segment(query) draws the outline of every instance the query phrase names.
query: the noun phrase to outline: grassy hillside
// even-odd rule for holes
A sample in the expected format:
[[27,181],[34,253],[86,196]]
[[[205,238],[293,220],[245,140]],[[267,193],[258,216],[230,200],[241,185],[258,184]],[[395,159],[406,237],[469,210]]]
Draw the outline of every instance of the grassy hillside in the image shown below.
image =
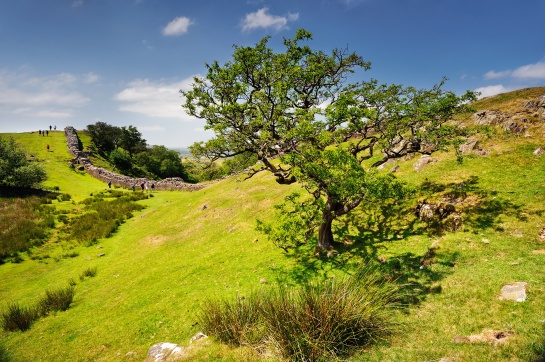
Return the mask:
[[[73,258],[25,260],[21,263],[0,265],[0,309],[12,300],[27,306],[35,303],[45,290],[64,286],[70,277],[77,281],[74,305],[69,309],[41,319],[26,332],[0,332],[0,361],[53,361],[76,360],[111,361],[143,361],[151,344],[166,341],[188,346],[190,337],[201,330],[196,323],[196,314],[204,300],[219,296],[234,297],[279,283],[293,285],[303,284],[313,279],[351,272],[358,264],[375,262],[409,288],[411,297],[395,316],[399,323],[393,336],[355,355],[353,361],[427,361],[448,358],[457,361],[529,361],[545,359],[545,240],[539,237],[545,225],[545,155],[538,157],[531,153],[538,147],[545,148],[545,124],[529,116],[527,135],[513,135],[498,128],[480,137],[479,147],[489,152],[487,156],[467,155],[461,165],[452,153],[433,155],[439,160],[416,173],[412,167],[416,159],[399,162],[400,169],[396,174],[417,189],[415,195],[405,202],[368,205],[355,218],[361,228],[354,245],[329,259],[315,259],[307,249],[295,254],[286,254],[255,231],[255,217],[267,220],[273,217],[272,206],[298,186],[278,186],[269,174],[264,173],[242,183],[236,178],[227,179],[198,192],[156,192],[153,197],[139,202],[147,207],[124,224],[112,238],[100,240],[97,245],[76,248],[79,255]],[[63,132],[52,132],[48,139],[34,134],[15,134],[16,140],[42,161],[48,171],[47,187],[71,194],[76,203],[55,201],[57,207],[76,207],[78,202],[105,188],[103,183],[69,168]],[[435,201],[450,200],[462,214],[463,227],[455,232],[440,232],[415,219],[414,212],[417,200]],[[192,353],[191,360],[227,360],[244,361],[265,358],[249,348],[235,349],[212,341]],[[478,101],[477,108],[514,113],[527,101],[545,93],[545,88],[536,88]],[[528,299],[522,303],[498,300],[501,286],[516,281],[528,282]],[[510,338],[502,344],[455,342],[455,338],[478,334],[487,329],[502,331]],[[80,280],[79,276],[84,270],[97,267],[97,276]],[[45,143],[50,143],[52,152],[47,152]],[[435,256],[428,253],[433,244]],[[355,235],[345,235],[347,241]]]

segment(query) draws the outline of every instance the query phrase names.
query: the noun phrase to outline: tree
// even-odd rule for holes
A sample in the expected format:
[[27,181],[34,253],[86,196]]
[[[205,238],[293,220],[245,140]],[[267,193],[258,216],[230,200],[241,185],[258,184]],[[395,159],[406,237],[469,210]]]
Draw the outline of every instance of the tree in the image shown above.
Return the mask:
[[0,137],[0,186],[19,187],[35,187],[46,180],[47,176],[43,168],[39,165],[28,161],[24,152],[16,143],[14,139],[10,137],[6,139]]
[[128,152],[132,159],[134,154],[145,151],[147,146],[146,140],[142,138],[142,134],[138,131],[136,127],[131,125],[127,127],[121,127],[120,146]]
[[155,145],[140,153],[136,157],[137,163],[156,176],[161,178],[176,177],[180,177],[186,180],[187,176],[183,166],[178,151],[170,150],[163,146]]
[[[194,79],[193,90],[182,92],[186,99],[184,107],[191,115],[207,120],[205,128],[215,131],[215,137],[207,142],[196,143],[190,148],[195,157],[206,157],[211,160],[246,153],[254,153],[262,165],[249,173],[249,177],[263,170],[272,171],[281,185],[299,180],[311,197],[296,206],[296,195],[287,199],[303,218],[299,226],[308,230],[307,235],[318,228],[317,247],[319,251],[329,250],[333,245],[332,225],[335,218],[347,214],[366,200],[399,196],[402,191],[401,183],[390,175],[381,175],[375,168],[389,160],[413,153],[431,153],[444,149],[456,141],[459,130],[449,122],[454,115],[467,110],[467,103],[476,97],[470,91],[460,97],[453,93],[442,90],[444,81],[427,91],[398,85],[380,85],[374,80],[347,85],[347,76],[358,68],[369,69],[369,64],[356,54],[335,48],[330,55],[299,44],[312,38],[306,30],[298,30],[294,38],[284,40],[285,52],[277,53],[267,47],[268,36],[252,47],[235,47],[232,61],[220,66],[217,61],[207,67],[207,77]],[[289,230],[290,220],[284,219],[275,227],[261,224],[261,229],[281,243],[278,230]]]
[[104,122],[99,122],[87,126],[87,130],[90,134],[92,143],[93,143],[98,151],[103,154],[108,154],[119,146],[120,141],[121,137],[121,130],[119,127],[108,124]]

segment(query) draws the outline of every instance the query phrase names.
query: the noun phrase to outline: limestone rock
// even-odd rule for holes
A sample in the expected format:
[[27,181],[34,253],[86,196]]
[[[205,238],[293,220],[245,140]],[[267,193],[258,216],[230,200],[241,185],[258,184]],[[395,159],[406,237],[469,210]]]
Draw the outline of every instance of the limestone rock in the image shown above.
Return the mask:
[[459,151],[462,155],[467,154],[468,154],[473,151],[476,147],[478,142],[478,140],[473,138],[468,138],[465,144],[460,145],[459,150]]
[[201,332],[198,332],[197,334],[190,339],[190,344],[191,344],[195,341],[202,339],[208,338],[208,336]]
[[525,125],[519,123],[511,119],[509,119],[502,123],[502,128],[506,131],[516,134],[522,134],[526,131],[528,127]]
[[519,302],[523,302],[526,300],[527,294],[526,295],[527,283],[525,282],[515,282],[506,285],[502,287],[501,292],[500,300],[509,300]]
[[416,162],[414,165],[414,167],[415,171],[419,171],[423,168],[431,163],[437,162],[437,159],[435,159],[428,155],[422,155]]
[[505,115],[501,112],[497,111],[482,110],[477,112],[473,115],[474,120],[476,125],[497,125],[502,123],[506,119]]
[[541,148],[537,148],[533,153],[534,156],[541,156],[544,152],[545,154],[545,149],[544,149],[540,147]]
[[147,357],[145,362],[157,362],[176,361],[180,359],[183,355],[183,347],[173,343],[166,342],[162,342],[152,346],[148,351]]

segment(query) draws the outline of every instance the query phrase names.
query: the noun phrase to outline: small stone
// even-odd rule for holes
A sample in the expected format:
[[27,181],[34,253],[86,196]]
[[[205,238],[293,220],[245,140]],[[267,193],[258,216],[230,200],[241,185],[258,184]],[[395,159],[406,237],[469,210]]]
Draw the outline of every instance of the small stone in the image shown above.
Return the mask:
[[489,239],[485,238],[484,237],[481,241],[486,244],[489,244],[490,243]]
[[96,256],[101,257],[105,256],[105,253],[101,253]]
[[208,336],[201,332],[198,332],[197,334],[190,339],[190,344],[197,340],[204,339],[204,338],[208,338]]
[[262,283],[262,284],[267,282],[268,281],[264,278],[260,278],[260,283]]
[[161,342],[152,346],[148,351],[147,357],[145,362],[155,362],[170,361],[175,360],[180,357],[183,351],[183,347],[177,345],[177,344],[165,342]]
[[502,287],[501,291],[500,300],[509,300],[519,302],[525,302],[527,295],[526,296],[527,282],[515,282],[506,285]]
[[545,149],[544,149],[540,147],[541,148],[537,148],[533,153],[534,156],[541,156],[544,152],[545,154]]

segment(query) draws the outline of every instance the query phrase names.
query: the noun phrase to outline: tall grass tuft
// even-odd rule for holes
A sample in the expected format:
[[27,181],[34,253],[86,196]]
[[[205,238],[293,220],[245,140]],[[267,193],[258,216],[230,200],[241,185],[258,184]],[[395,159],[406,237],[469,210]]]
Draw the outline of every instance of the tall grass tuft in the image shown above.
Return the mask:
[[35,321],[39,318],[39,314],[36,308],[28,307],[22,307],[16,303],[9,303],[7,309],[2,315],[2,326],[5,331],[15,331],[17,330],[24,331],[28,330]]
[[38,309],[40,314],[44,316],[52,312],[60,311],[64,311],[68,309],[73,301],[75,291],[75,287],[72,282],[66,287],[51,291],[47,289],[45,296],[41,298],[38,304]]
[[96,276],[97,271],[97,267],[92,268],[90,267],[89,267],[81,273],[79,277],[81,282],[82,281],[86,278],[84,277],[92,277]]
[[247,297],[238,296],[234,301],[224,299],[218,300],[209,300],[205,302],[198,317],[199,325],[209,334],[214,336],[221,341],[229,344],[238,345],[256,345],[261,343],[263,338],[264,332],[263,320],[261,312],[261,298],[255,293]]
[[393,329],[392,309],[395,305],[400,288],[396,283],[386,280],[375,267],[365,267],[349,278],[331,278],[324,281],[312,283],[301,289],[282,287],[257,294],[253,294],[247,298],[238,298],[234,301],[209,301],[204,304],[199,321],[205,332],[216,337],[223,342],[236,345],[251,345],[257,347],[261,344],[268,343],[285,359],[297,361],[316,361],[334,359],[348,355],[354,348],[364,346],[386,336]]
[[282,287],[270,294],[262,304],[269,339],[277,350],[287,359],[299,361],[316,361],[339,357],[347,354],[355,347],[362,346],[381,338],[391,331],[392,325],[391,314],[399,288],[395,283],[388,282],[374,267],[365,267],[351,277],[339,280],[331,279],[311,284],[300,290],[290,290]]

